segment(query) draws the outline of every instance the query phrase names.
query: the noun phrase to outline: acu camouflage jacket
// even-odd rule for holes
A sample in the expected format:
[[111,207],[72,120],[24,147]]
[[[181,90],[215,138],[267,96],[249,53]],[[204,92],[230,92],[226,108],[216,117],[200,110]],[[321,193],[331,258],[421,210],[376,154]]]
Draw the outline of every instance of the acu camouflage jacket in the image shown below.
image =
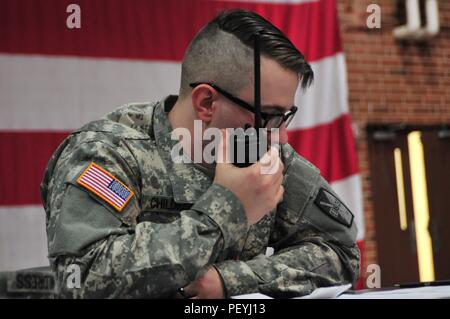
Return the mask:
[[[171,127],[166,114],[177,98],[171,96],[160,102],[126,105],[72,133],[61,145],[50,160],[41,187],[41,195],[46,213],[49,258],[56,276],[60,297],[125,297],[172,297],[178,288],[190,283],[208,267],[214,265],[221,275],[227,296],[256,292],[278,297],[298,296],[310,293],[317,287],[355,282],[359,272],[359,250],[355,244],[356,228],[352,213],[345,207],[315,167],[300,156],[288,145],[282,146],[282,158],[285,165],[284,198],[275,211],[252,226],[248,226],[243,207],[235,195],[224,187],[212,183],[214,175],[197,164],[176,164],[171,160],[170,151],[177,141],[171,140]],[[80,176],[93,161],[134,193],[121,211],[100,196],[77,182]],[[75,263],[81,271],[81,287],[72,288],[66,283],[71,272],[66,269]],[[273,256],[265,256],[266,247],[274,247]]]

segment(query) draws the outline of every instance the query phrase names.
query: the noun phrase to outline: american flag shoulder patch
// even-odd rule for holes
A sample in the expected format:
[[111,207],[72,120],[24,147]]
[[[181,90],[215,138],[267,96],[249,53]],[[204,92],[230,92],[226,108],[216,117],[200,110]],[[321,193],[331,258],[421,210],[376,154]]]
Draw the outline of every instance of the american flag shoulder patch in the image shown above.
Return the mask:
[[95,194],[112,206],[118,211],[121,212],[134,195],[134,192],[123,183],[110,173],[92,161],[90,164],[76,180],[77,184],[81,185]]

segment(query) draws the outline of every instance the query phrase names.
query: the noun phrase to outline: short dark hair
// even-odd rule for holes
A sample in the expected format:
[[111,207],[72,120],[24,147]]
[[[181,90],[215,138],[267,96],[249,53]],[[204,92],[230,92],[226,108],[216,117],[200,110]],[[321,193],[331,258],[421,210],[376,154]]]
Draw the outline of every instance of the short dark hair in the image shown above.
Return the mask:
[[280,30],[267,20],[256,13],[241,9],[233,9],[221,13],[208,23],[204,28],[200,30],[191,42],[185,54],[182,65],[180,95],[184,94],[189,88],[189,83],[206,81],[211,82],[216,82],[232,92],[247,84],[251,78],[245,75],[252,74],[253,58],[253,36],[258,32],[260,39],[260,49],[262,55],[278,62],[281,66],[298,74],[300,79],[303,90],[312,84],[314,76],[313,70],[302,54]]

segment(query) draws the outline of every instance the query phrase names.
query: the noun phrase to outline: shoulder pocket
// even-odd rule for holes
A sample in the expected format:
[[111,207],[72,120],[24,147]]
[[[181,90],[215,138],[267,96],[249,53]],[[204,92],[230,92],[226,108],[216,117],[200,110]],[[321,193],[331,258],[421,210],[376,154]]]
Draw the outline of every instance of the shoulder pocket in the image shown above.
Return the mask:
[[309,223],[317,229],[322,232],[324,236],[329,237],[331,240],[340,242],[347,246],[353,246],[355,243],[357,231],[353,215],[350,211],[331,189],[323,187],[319,187],[311,199],[302,216]]
[[82,249],[99,240],[114,234],[123,234],[127,233],[126,227],[122,227],[122,222],[111,214],[111,211],[99,202],[89,195],[87,191],[81,189],[76,186],[69,184],[65,192],[61,207],[54,230],[55,234],[53,242],[49,244],[49,255],[50,257],[62,254],[66,254],[81,255]]

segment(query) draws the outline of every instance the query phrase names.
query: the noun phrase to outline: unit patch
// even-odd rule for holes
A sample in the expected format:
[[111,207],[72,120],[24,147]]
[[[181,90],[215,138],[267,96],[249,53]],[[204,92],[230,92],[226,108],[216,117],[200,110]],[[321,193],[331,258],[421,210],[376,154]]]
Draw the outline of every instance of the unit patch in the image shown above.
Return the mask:
[[315,200],[315,204],[325,213],[333,219],[342,224],[348,227],[352,226],[354,216],[348,208],[335,196],[324,188],[321,188]]

